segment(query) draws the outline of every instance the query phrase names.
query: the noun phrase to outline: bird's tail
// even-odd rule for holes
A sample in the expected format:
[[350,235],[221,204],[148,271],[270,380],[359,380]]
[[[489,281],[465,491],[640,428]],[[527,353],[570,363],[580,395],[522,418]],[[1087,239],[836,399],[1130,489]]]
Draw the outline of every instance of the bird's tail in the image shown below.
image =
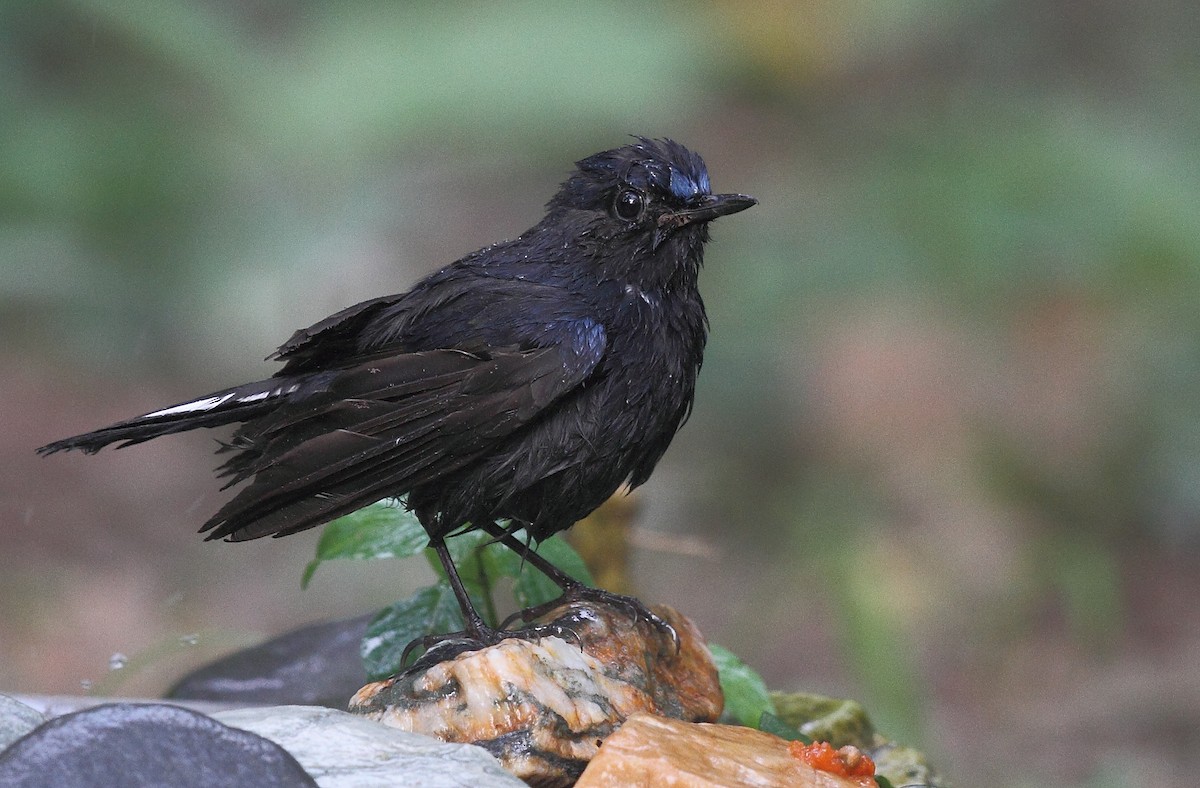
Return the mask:
[[50,443],[37,449],[38,454],[46,455],[65,450],[80,450],[90,454],[112,443],[121,442],[117,449],[164,435],[205,427],[214,427],[246,420],[270,411],[278,405],[280,400],[296,393],[307,380],[273,378],[219,391],[197,399],[177,404],[107,426],[97,430]]

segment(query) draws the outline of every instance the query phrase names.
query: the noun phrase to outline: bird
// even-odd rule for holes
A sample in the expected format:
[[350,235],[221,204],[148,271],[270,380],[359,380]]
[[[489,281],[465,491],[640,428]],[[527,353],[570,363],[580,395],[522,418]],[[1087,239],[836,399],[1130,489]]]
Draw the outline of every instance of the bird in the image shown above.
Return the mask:
[[239,541],[288,535],[315,527],[385,498],[404,497],[445,569],[465,621],[463,632],[429,636],[490,645],[513,633],[488,624],[475,609],[446,547],[446,538],[478,528],[522,555],[562,589],[558,603],[590,598],[616,600],[655,621],[639,601],[582,585],[514,536],[520,528],[535,543],[574,525],[626,484],[632,490],[646,481],[691,412],[709,327],[698,281],[711,220],[755,206],[757,200],[744,194],[713,194],[702,157],[672,139],[635,137],[633,142],[582,158],[546,205],[543,219],[517,237],[475,251],[429,275],[407,291],[357,303],[295,333],[268,358],[283,364],[271,377],[214,392],[40,447],[40,455],[75,449],[91,454],[112,443],[121,448],[180,431],[240,424],[216,451],[229,456],[215,471],[229,486],[245,485],[199,529],[209,539]]

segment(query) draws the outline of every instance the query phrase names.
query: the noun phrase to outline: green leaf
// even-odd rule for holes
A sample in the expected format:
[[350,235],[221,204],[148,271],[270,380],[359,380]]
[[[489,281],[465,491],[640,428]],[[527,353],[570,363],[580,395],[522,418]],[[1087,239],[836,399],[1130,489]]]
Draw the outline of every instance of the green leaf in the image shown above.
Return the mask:
[[360,647],[360,651],[369,679],[378,680],[393,675],[403,669],[401,658],[404,650],[411,641],[426,634],[459,631],[464,626],[457,602],[451,588],[443,581],[422,589],[412,596],[385,608],[370,623]]
[[[522,607],[535,606],[559,597],[563,591],[555,583],[513,551],[506,550],[513,569],[508,574],[516,578],[514,593],[517,603]],[[570,576],[588,585],[595,584],[583,560],[577,552],[560,537],[554,536],[536,545],[537,554]],[[519,531],[514,536],[524,541],[524,533]]]
[[763,731],[777,736],[787,741],[800,741],[806,744],[811,744],[813,740],[794,727],[786,723],[774,714],[765,710],[760,716],[757,727]]
[[775,708],[769,696],[765,683],[759,674],[745,664],[731,652],[721,646],[709,643],[709,647],[718,669],[720,684],[725,697],[725,709],[744,726],[753,727],[759,723],[764,712],[775,715]]
[[485,546],[480,549],[477,557],[483,565],[483,570],[492,581],[502,577],[516,578],[521,572],[521,560],[515,552],[501,544],[497,543],[488,544],[490,537],[481,540]]
[[428,536],[414,515],[395,499],[386,499],[330,522],[324,529],[316,550],[316,557],[306,566],[302,579],[302,588],[307,586],[320,563],[333,559],[365,559],[407,557],[418,553],[428,544]]
[[536,606],[557,598],[563,593],[561,588],[537,569],[525,562],[516,576],[513,591],[517,603],[522,609]]
[[887,778],[881,775],[876,775],[874,779],[879,788],[894,788],[893,783]]
[[575,579],[588,585],[593,585],[594,581],[582,557],[560,536],[553,536],[538,544],[536,552],[542,557]]

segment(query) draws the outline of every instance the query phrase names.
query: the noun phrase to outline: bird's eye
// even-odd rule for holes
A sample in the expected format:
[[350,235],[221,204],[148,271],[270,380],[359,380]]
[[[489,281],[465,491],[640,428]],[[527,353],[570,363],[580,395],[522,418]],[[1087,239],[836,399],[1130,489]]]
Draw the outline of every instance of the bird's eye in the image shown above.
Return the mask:
[[616,196],[613,209],[616,216],[620,219],[627,221],[635,221],[640,217],[645,207],[645,198],[641,193],[633,189],[623,189]]

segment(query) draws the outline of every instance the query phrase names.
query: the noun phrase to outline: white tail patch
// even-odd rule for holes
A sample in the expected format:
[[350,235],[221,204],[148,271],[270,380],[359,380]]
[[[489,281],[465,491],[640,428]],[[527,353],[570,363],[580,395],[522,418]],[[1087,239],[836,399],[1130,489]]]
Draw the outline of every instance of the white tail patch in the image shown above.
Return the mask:
[[233,392],[223,395],[213,396],[199,400],[174,406],[147,414],[141,417],[146,419],[200,411],[208,411],[219,406],[233,397]]
[[236,392],[217,394],[198,400],[177,405],[143,415],[138,418],[149,419],[190,413],[210,411],[231,400],[239,404],[256,402],[293,393],[301,387],[295,383],[285,387],[281,386],[264,391],[235,398]]

